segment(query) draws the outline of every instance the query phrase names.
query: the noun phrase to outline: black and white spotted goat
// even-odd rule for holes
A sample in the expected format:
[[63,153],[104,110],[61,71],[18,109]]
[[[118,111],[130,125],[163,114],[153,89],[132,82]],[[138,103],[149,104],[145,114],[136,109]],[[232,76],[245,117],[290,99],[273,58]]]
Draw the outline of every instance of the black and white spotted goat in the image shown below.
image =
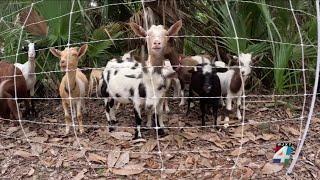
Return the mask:
[[[124,104],[133,103],[136,124],[137,128],[135,134],[135,138],[141,138],[141,133],[140,129],[141,125],[141,111],[144,107],[146,110],[148,122],[151,122],[152,116],[154,114],[159,123],[160,128],[165,126],[162,119],[163,109],[163,98],[168,88],[169,84],[167,80],[171,76],[175,75],[175,71],[164,66],[164,50],[170,37],[177,35],[182,25],[182,21],[178,21],[167,30],[161,25],[156,26],[152,25],[148,31],[147,31],[142,27],[132,22],[130,25],[135,34],[141,37],[145,37],[147,44],[149,54],[147,63],[142,59],[141,63],[136,61],[113,60],[109,61],[103,73],[103,81],[101,87],[101,95],[105,97],[106,114],[109,124],[114,125],[117,121],[115,115],[115,101]],[[159,133],[163,133],[163,129],[160,130]]]

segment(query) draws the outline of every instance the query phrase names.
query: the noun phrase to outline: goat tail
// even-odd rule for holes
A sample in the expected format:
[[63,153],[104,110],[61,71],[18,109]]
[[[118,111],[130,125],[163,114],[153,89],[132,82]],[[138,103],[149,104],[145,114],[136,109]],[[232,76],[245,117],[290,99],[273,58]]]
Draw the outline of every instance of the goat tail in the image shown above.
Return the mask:
[[4,94],[5,88],[4,90],[5,85],[11,80],[6,80],[0,83],[0,98],[4,98]]

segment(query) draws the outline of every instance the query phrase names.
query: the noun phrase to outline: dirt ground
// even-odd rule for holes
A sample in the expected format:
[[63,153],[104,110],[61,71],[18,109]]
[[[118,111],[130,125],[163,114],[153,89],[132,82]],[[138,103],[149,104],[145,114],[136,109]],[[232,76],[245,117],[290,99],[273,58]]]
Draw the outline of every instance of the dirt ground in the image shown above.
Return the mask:
[[[86,100],[88,114],[85,115],[86,132],[80,136],[77,130],[75,135],[73,129],[69,135],[65,135],[65,130],[62,107],[59,100],[37,100],[37,106],[39,117],[32,120],[24,120],[20,123],[1,119],[0,132],[0,174],[1,178],[16,179],[67,179],[156,179],[163,178],[180,179],[234,179],[320,179],[320,157],[318,148],[320,143],[318,136],[320,120],[319,115],[314,116],[307,139],[297,164],[292,174],[286,175],[287,166],[272,163],[276,142],[292,142],[295,148],[299,142],[300,128],[304,128],[307,119],[301,119],[302,98],[292,97],[281,99],[281,102],[292,102],[288,104],[281,103],[275,106],[271,98],[251,97],[246,99],[245,123],[241,127],[241,122],[235,120],[233,125],[226,129],[221,127],[213,127],[213,121],[210,115],[205,127],[200,127],[199,109],[197,103],[188,118],[185,114],[186,107],[178,107],[178,100],[170,100],[171,111],[166,117],[166,136],[157,138],[154,128],[143,130],[143,139],[132,140],[134,133],[134,114],[131,106],[121,106],[117,112],[118,122],[116,132],[108,133],[106,129],[106,120],[102,100]],[[310,98],[308,98],[305,113],[309,111]],[[320,105],[315,108],[315,113],[319,113]]]

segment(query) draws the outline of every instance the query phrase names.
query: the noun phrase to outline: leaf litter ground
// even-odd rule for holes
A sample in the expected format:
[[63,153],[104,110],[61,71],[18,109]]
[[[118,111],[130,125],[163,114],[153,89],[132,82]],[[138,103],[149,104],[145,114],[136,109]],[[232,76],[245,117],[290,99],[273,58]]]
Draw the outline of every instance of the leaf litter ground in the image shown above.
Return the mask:
[[[212,127],[213,121],[210,115],[207,123],[208,127],[200,127],[199,109],[197,105],[188,117],[184,114],[186,107],[179,107],[177,100],[170,100],[171,111],[165,118],[165,125],[172,128],[166,129],[166,136],[159,138],[162,162],[160,158],[155,130],[143,130],[143,139],[133,140],[134,129],[129,127],[134,127],[134,118],[131,105],[121,106],[117,112],[119,123],[115,132],[108,133],[106,127],[106,118],[104,112],[102,100],[88,100],[87,105],[88,112],[85,117],[86,131],[83,135],[78,134],[78,142],[73,132],[66,136],[61,105],[59,101],[42,101],[37,103],[37,108],[40,112],[39,117],[32,121],[22,123],[28,142],[20,127],[19,123],[2,120],[0,127],[1,138],[0,145],[0,162],[1,168],[0,177],[14,179],[45,179],[49,177],[56,179],[115,179],[129,177],[135,179],[181,178],[220,179],[228,179],[238,156],[237,165],[233,172],[233,177],[237,179],[241,178],[245,179],[256,178],[268,179],[273,178],[294,179],[311,178],[320,179],[320,154],[319,145],[320,119],[319,115],[314,117],[307,139],[299,160],[292,174],[286,175],[287,166],[272,164],[273,150],[277,142],[291,142],[296,146],[300,135],[300,120],[302,99],[282,99],[282,101],[292,101],[289,105],[275,104],[268,99],[246,98],[246,106],[245,125],[242,127],[240,122],[233,117],[234,123],[228,129]],[[320,105],[316,106],[315,113],[319,113]],[[270,101],[265,103],[254,102],[258,100]],[[307,100],[306,113],[308,110],[310,99]],[[307,121],[303,119],[302,126]],[[243,147],[239,149],[241,142]]]

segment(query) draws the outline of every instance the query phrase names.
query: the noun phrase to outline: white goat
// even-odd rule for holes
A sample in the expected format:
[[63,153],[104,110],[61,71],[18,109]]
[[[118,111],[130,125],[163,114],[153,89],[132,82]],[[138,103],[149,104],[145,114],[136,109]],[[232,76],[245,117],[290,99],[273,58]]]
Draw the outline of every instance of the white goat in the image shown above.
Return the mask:
[[[36,77],[35,70],[36,66],[35,61],[36,54],[35,49],[35,44],[29,41],[28,42],[28,61],[23,64],[17,63],[14,64],[16,67],[20,69],[26,81],[27,86],[27,90],[29,91],[31,97],[33,97],[35,92],[34,89],[36,82]],[[33,113],[34,117],[36,114],[34,104],[32,98],[31,100],[31,110],[34,114]]]
[[[226,113],[224,121],[225,122],[224,126],[227,127],[230,125],[227,123],[229,120],[229,114],[231,113],[232,107],[232,101],[235,97],[237,99],[236,103],[237,107],[237,118],[241,121],[242,117],[240,110],[241,102],[241,96],[243,95],[243,91],[246,80],[251,72],[251,69],[250,64],[252,61],[252,56],[251,52],[246,54],[242,53],[238,56],[240,57],[235,57],[238,61],[240,67],[232,67],[227,71],[223,73],[217,73],[218,76],[220,80],[221,88],[221,92],[223,96],[226,96]],[[220,66],[225,67],[223,62],[217,62],[214,64],[218,67]]]

